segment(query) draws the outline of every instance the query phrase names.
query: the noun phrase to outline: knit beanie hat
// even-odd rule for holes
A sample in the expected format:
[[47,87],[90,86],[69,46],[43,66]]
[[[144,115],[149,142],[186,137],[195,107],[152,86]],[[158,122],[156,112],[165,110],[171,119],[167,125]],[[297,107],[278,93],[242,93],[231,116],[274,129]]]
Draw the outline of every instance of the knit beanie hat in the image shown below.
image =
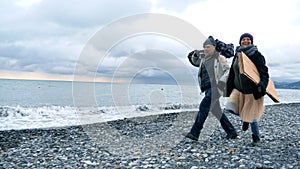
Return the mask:
[[216,43],[213,37],[211,36],[209,36],[208,39],[205,40],[203,44],[203,48],[205,45],[211,45],[216,46]]
[[242,39],[246,37],[250,38],[251,42],[252,45],[253,43],[253,36],[252,35],[248,33],[243,33],[245,34],[242,34],[239,41],[240,46],[241,44]]

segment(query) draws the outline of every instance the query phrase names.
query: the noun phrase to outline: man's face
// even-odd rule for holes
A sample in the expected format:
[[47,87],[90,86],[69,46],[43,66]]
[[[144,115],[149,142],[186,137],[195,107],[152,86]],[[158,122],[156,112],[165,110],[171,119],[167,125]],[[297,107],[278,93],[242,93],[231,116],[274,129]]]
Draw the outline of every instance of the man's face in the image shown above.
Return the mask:
[[241,41],[241,45],[242,47],[246,47],[250,45],[251,45],[251,39],[248,37],[244,37]]
[[204,48],[204,55],[207,56],[212,55],[215,51],[215,46],[208,44],[209,45],[205,45]]

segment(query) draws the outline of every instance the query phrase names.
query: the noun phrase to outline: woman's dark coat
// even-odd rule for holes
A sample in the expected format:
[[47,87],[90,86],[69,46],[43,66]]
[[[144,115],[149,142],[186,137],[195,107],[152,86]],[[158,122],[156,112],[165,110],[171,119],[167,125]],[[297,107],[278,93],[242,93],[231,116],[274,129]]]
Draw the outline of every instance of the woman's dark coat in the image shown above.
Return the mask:
[[[260,98],[266,94],[266,90],[268,83],[269,79],[268,68],[266,65],[266,62],[264,56],[258,51],[257,51],[252,55],[247,57],[254,63],[260,75],[260,83],[259,81],[258,85],[254,84],[253,82],[249,80],[249,83],[251,83],[252,89],[253,94],[255,99],[259,99]],[[226,96],[229,97],[233,89],[236,88],[234,84],[234,80],[235,76],[233,68],[233,64],[237,58],[237,54],[236,54],[233,59],[232,64],[230,70],[228,79],[227,84]]]

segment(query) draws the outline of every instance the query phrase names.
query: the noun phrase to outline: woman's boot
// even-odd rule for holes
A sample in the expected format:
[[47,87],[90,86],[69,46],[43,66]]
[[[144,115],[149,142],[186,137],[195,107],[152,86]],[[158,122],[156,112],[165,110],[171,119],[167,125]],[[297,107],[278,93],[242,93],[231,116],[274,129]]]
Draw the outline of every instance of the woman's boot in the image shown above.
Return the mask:
[[252,137],[253,141],[252,144],[253,146],[257,146],[260,145],[260,140],[259,136],[253,135],[252,133]]
[[244,131],[246,131],[249,127],[249,123],[247,122],[243,122],[242,129]]

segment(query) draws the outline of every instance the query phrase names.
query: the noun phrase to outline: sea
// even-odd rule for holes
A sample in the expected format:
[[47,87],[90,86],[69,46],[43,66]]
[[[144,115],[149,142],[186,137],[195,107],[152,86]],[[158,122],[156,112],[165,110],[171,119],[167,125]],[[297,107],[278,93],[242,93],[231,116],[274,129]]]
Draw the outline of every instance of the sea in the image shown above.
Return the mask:
[[[85,82],[59,81],[35,80],[0,79],[0,130],[15,130],[41,128],[53,128],[79,125],[96,123],[134,117],[168,113],[191,111],[196,111],[203,96],[200,92],[197,84],[186,85],[178,84],[171,85],[163,84],[145,84]],[[281,103],[275,103],[267,96],[265,96],[265,105],[288,103],[296,103],[300,102],[300,90],[290,89],[276,89]],[[225,106],[227,98],[221,98],[221,105]]]

